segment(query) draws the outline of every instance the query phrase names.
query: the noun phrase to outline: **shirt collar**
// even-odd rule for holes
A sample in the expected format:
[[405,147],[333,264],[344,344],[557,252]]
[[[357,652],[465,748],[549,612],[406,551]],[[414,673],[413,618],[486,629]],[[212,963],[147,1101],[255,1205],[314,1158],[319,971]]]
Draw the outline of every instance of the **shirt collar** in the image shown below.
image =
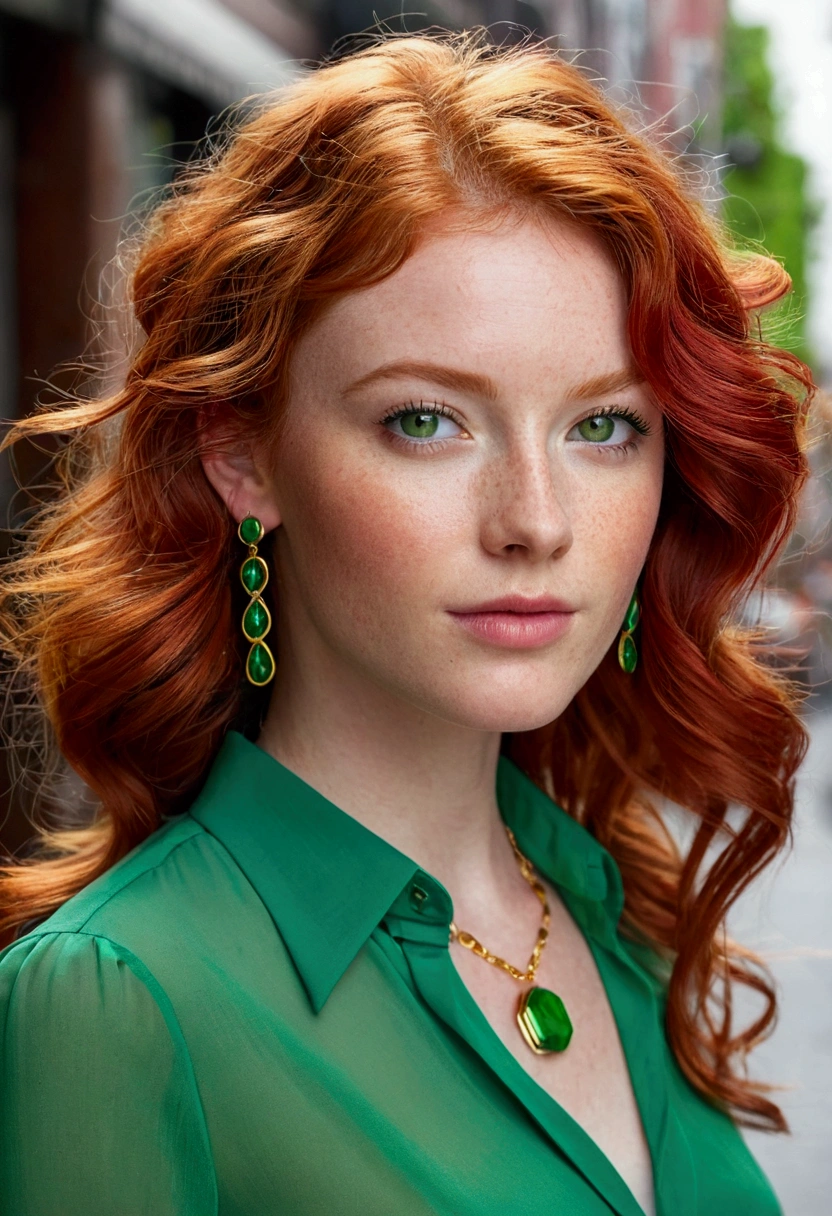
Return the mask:
[[[411,924],[445,943],[453,909],[447,890],[414,862],[327,799],[260,748],[232,730],[226,737],[203,789],[191,810],[192,816],[228,850],[268,910],[283,939],[316,1012],[322,1008],[338,981],[381,921]],[[572,908],[585,906],[589,917],[585,929],[617,923],[621,905],[620,878],[613,861],[594,838],[549,799],[509,761],[501,757],[497,780],[497,797],[504,820],[512,828],[521,849],[548,879],[577,899]]]

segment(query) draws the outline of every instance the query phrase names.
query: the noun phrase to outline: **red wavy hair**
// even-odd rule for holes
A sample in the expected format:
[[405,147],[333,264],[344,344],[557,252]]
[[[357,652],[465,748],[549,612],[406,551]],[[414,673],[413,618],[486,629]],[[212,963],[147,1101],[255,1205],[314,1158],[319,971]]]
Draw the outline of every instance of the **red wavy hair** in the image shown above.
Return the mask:
[[[772,1026],[776,999],[765,973],[752,957],[726,943],[723,924],[731,904],[788,839],[794,775],[806,747],[794,689],[766,661],[758,636],[738,624],[747,592],[764,576],[790,531],[806,469],[802,437],[812,381],[802,363],[759,339],[753,318],[789,289],[786,272],[770,259],[733,253],[665,155],[636,134],[583,74],[541,46],[498,49],[471,35],[390,39],[316,71],[260,105],[213,155],[189,169],[153,215],[132,270],[132,307],[144,337],[118,393],[48,409],[15,425],[7,442],[38,433],[72,434],[59,462],[63,490],[30,522],[25,550],[5,568],[0,589],[0,627],[15,672],[66,760],[94,792],[99,806],[88,824],[63,828],[41,813],[39,852],[0,871],[0,927],[7,932],[47,915],[193,800],[223,736],[248,705],[232,586],[237,562],[233,522],[206,480],[196,451],[201,414],[214,409],[272,443],[294,342],[329,299],[391,275],[413,250],[426,220],[451,206],[539,208],[589,227],[602,238],[627,284],[632,355],[665,411],[668,447],[665,497],[642,580],[642,659],[633,678],[622,674],[611,651],[562,717],[544,729],[505,740],[514,759],[610,850],[624,874],[626,931],[651,946],[668,970],[667,1031],[677,1061],[694,1086],[743,1121],[782,1130],[780,1109],[743,1073],[744,1055]],[[696,825],[691,847],[682,857],[659,816],[663,798],[684,807]],[[731,988],[737,982],[756,988],[764,1003],[755,1024],[738,1031],[731,1022]]]

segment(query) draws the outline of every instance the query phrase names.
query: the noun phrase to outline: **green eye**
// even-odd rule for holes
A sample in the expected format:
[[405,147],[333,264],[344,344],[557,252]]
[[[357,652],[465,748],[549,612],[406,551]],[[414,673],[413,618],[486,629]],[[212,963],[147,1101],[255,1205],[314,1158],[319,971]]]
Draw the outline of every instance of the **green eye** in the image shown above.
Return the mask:
[[591,442],[605,442],[611,438],[615,429],[615,417],[607,415],[600,415],[587,418],[578,424],[578,431],[582,438]]
[[436,414],[416,412],[410,412],[400,416],[399,420],[402,432],[410,438],[430,438],[435,435],[439,427],[440,416]]

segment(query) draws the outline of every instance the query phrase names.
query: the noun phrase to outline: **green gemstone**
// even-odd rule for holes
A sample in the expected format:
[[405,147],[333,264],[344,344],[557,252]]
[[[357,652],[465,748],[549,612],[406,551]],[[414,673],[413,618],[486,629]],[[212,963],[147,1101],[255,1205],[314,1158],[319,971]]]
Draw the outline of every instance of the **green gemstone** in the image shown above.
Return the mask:
[[524,994],[517,1017],[526,1038],[537,1052],[560,1052],[566,1049],[572,1036],[573,1028],[563,1002],[559,996],[547,989],[536,987]]
[[250,545],[255,545],[259,542],[263,535],[263,528],[261,523],[256,517],[248,516],[239,524],[238,534],[243,542]]
[[640,606],[637,598],[634,594],[629,606],[623,622],[622,629],[627,632],[632,632],[638,624],[640,617]]
[[618,656],[620,665],[626,673],[631,674],[636,668],[638,657],[637,649],[634,641],[628,633],[620,638]]
[[265,604],[258,598],[251,602],[245,612],[243,619],[243,631],[249,640],[258,640],[266,634],[271,624],[269,612]]
[[268,579],[268,569],[264,560],[259,557],[249,557],[241,566],[241,580],[247,591],[252,595],[262,590]]
[[246,670],[249,680],[256,685],[266,684],[273,676],[275,668],[274,660],[268,646],[262,642],[256,642],[251,648],[247,659]]

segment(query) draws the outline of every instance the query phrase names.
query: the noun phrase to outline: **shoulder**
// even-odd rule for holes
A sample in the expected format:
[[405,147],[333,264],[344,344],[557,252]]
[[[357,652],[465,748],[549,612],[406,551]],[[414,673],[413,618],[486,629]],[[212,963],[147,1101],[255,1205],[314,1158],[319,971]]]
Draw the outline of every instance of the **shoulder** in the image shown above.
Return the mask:
[[161,897],[155,900],[151,889],[163,875],[182,874],[181,866],[198,870],[198,855],[216,843],[190,815],[182,815],[167,822],[106,872],[66,902],[26,937],[40,936],[46,933],[95,931],[94,926],[106,925],[108,916],[127,906],[145,905],[142,912],[163,911],[160,905],[176,899],[176,884],[165,883],[164,895],[159,889],[154,893]]
[[174,1020],[171,1011],[182,1000],[199,1000],[201,977],[233,950],[235,939],[257,936],[257,930],[273,925],[260,900],[226,849],[190,815],[171,820],[100,877],[70,899],[49,918],[0,953],[0,1007],[14,985],[28,993],[28,1001],[46,1000],[48,993],[67,992],[77,1002],[79,988],[90,987],[90,999],[113,1000],[118,989],[126,989],[136,980],[151,994],[167,1020]]
[[130,949],[163,942],[176,928],[198,937],[238,909],[252,914],[261,904],[236,862],[223,845],[188,813],[169,821],[107,871],[57,909],[51,916],[19,940],[23,942],[49,934],[63,933],[92,935],[107,938]]
[[[17,1033],[51,1035],[59,1023],[65,1031],[77,1021],[79,1033],[105,1023],[112,1034],[128,1023],[133,1029],[140,1019],[176,1042],[179,1033],[167,994],[153,973],[154,958],[137,953],[129,926],[143,923],[161,943],[190,875],[193,889],[200,851],[212,847],[201,827],[187,815],[169,822],[104,874],[75,895],[45,921],[0,952],[0,1017],[4,1017],[7,1033],[18,1022]],[[127,1021],[122,1017],[132,1005],[134,1015]],[[180,882],[168,879],[177,872]],[[151,1005],[154,1015],[146,1019]]]

